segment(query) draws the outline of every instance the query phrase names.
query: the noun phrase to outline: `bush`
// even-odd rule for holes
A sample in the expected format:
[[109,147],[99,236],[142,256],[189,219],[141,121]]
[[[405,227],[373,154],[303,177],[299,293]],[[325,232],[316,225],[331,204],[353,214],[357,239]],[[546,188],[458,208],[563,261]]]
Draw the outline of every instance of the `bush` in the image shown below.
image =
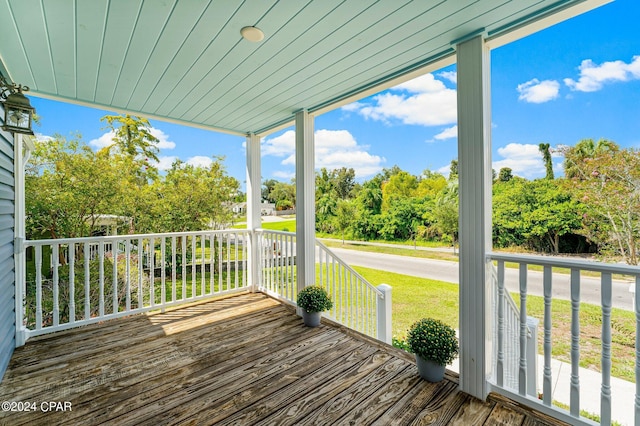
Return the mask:
[[457,357],[459,350],[459,346],[458,341],[455,335],[455,330],[441,321],[430,318],[424,318],[413,324],[408,332],[407,341],[410,351],[425,359],[430,360],[440,365],[448,365]]
[[310,286],[304,288],[298,295],[297,302],[298,306],[309,313],[320,312],[331,309],[333,304],[327,293],[322,287],[316,286]]

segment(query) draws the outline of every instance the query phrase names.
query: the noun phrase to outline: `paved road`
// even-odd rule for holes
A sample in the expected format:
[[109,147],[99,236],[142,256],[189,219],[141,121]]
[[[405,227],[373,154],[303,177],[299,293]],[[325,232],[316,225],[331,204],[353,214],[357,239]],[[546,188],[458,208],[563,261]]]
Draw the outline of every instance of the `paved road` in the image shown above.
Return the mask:
[[[458,283],[458,262],[453,262],[360,251],[331,247],[332,251],[350,265],[360,266],[408,275],[439,280],[447,282]],[[601,303],[600,294],[600,278],[581,277],[581,301],[598,305]],[[629,290],[629,282],[613,281],[613,307],[632,311],[632,296]],[[553,276],[553,297],[559,299],[570,300],[570,284],[569,275],[556,273]],[[543,296],[542,272],[530,271],[528,275],[528,293],[537,296]],[[511,292],[519,292],[518,269],[506,268],[506,281],[507,289]]]

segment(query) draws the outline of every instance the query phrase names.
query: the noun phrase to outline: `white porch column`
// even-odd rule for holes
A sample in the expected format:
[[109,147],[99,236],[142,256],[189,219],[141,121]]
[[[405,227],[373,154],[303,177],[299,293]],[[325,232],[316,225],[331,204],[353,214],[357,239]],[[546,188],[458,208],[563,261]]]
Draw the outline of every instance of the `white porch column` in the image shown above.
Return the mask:
[[249,285],[252,291],[257,291],[259,284],[260,271],[259,248],[259,240],[258,235],[253,232],[261,227],[261,163],[260,140],[259,136],[252,134],[248,134],[246,138],[246,179],[247,201],[247,228],[250,232],[247,264]]
[[460,386],[463,391],[484,400],[487,395],[487,373],[489,369],[487,350],[490,344],[490,326],[487,284],[488,279],[486,254],[491,250],[491,189],[492,177],[491,162],[490,71],[490,53],[481,35],[457,44],[457,95],[458,129],[459,215],[459,234],[460,248],[459,252],[460,330]]
[[15,210],[14,239],[15,290],[15,309],[16,319],[15,346],[19,347],[24,345],[26,340],[26,331],[24,327],[24,301],[26,286],[26,256],[24,242],[26,237],[25,216],[25,184],[24,169],[23,146],[23,134],[14,133],[14,176],[15,182],[14,190],[15,195],[14,206]]
[[315,283],[315,197],[314,144],[314,119],[306,110],[300,110],[295,115],[296,165],[296,262],[297,274],[296,278],[298,291]]

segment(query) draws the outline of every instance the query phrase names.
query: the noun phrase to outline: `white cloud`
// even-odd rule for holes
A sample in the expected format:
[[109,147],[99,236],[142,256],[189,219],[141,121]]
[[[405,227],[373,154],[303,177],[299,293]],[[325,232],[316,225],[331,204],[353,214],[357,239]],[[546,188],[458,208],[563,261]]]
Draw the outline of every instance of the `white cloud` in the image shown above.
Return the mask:
[[159,157],[159,160],[156,166],[160,171],[165,171],[171,169],[173,162],[179,158],[175,156],[161,156],[163,157]]
[[[184,163],[191,165],[195,167],[200,167],[207,168],[211,165],[213,161],[210,157],[202,156],[194,156],[187,159]],[[176,156],[161,156],[156,166],[160,171],[166,171],[170,169],[175,161],[180,159]]]
[[455,123],[457,117],[456,100],[456,90],[447,88],[442,81],[435,79],[434,75],[430,73],[401,84],[387,91],[373,97],[373,103],[360,102],[348,105],[348,111],[354,111],[368,119],[389,122],[393,120],[398,120],[404,124],[431,126],[445,125]]
[[295,177],[295,173],[294,172],[280,171],[275,171],[272,175],[277,178],[283,179],[290,180]]
[[[513,174],[529,179],[543,177],[545,174],[545,167],[542,159],[542,155],[539,151],[538,145],[532,144],[526,144],[510,143],[504,147],[498,148],[497,152],[503,159],[493,162],[492,166],[497,172],[504,167],[508,167],[512,169]],[[561,157],[561,153],[552,149],[552,157],[556,158]],[[558,171],[558,163],[554,165],[554,170]]]
[[447,178],[448,178],[451,170],[451,168],[450,164],[448,164],[437,169],[436,171],[441,174]]
[[542,103],[558,98],[560,84],[554,80],[548,80],[540,81],[537,79],[533,79],[517,86],[517,91],[520,93],[519,100],[523,100],[530,103]]
[[[350,167],[354,169],[357,177],[364,177],[372,175],[382,170],[382,165],[386,160],[382,157],[370,154],[367,146],[359,145],[351,133],[346,130],[327,130],[323,129],[315,131],[315,167],[333,169],[343,167]],[[295,133],[292,129],[277,137],[263,140],[262,145],[263,155],[270,155],[282,157],[286,157],[280,164],[285,165],[295,165]],[[281,177],[291,177],[285,171],[280,171]]]
[[442,140],[454,138],[457,138],[458,134],[458,129],[457,125],[450,127],[435,135],[434,138],[436,140]]
[[92,139],[89,143],[89,145],[93,146],[99,149],[109,146],[113,144],[112,140],[115,135],[114,131],[110,131],[102,135],[98,138],[96,139]]
[[195,167],[207,168],[211,165],[213,161],[211,157],[201,156],[194,156],[186,160],[186,163]]
[[[159,140],[155,145],[160,149],[174,149],[176,145],[175,142],[169,140],[169,136],[161,130],[153,127],[148,131]],[[109,146],[113,144],[113,138],[116,134],[112,131],[108,131],[110,132],[105,133],[98,138],[92,139],[89,143],[89,145],[99,149]]]
[[159,149],[174,149],[176,145],[175,142],[169,140],[169,136],[161,130],[153,127],[148,131],[160,141],[156,144]]
[[54,137],[40,133],[35,133],[35,138],[37,142],[49,142],[55,139],[54,138]]
[[438,74],[441,77],[446,79],[455,84],[457,84],[457,72],[455,71],[446,71]]
[[342,110],[351,112],[352,111],[356,111],[366,104],[359,102],[354,102],[349,104],[348,104],[341,107]]
[[640,78],[640,56],[634,56],[631,62],[628,64],[621,60],[605,62],[599,65],[594,63],[591,59],[583,60],[579,67],[580,75],[577,81],[570,78],[564,79],[564,83],[572,90],[576,91],[589,92],[597,91],[601,89],[605,83],[622,82]]

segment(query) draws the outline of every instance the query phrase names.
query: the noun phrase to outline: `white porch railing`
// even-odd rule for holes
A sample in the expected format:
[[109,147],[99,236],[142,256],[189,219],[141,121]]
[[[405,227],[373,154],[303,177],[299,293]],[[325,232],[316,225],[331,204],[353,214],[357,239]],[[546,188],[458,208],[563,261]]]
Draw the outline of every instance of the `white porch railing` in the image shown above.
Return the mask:
[[[385,284],[375,287],[316,239],[316,284],[324,288],[329,293],[334,305],[332,309],[323,315],[337,322],[362,333],[391,344],[391,287]],[[261,229],[257,231],[260,251],[262,269],[260,289],[265,292],[295,305],[297,297],[297,291],[295,267],[296,258],[295,233],[275,231]]]
[[[493,328],[497,331],[497,354],[494,358],[495,377],[492,378],[492,389],[515,399],[526,398],[528,404],[532,406],[538,405],[541,410],[554,414],[565,411],[552,406],[552,366],[551,362],[552,346],[552,310],[551,305],[554,276],[552,268],[565,268],[570,270],[571,310],[571,343],[570,354],[571,362],[569,419],[586,420],[580,416],[580,410],[593,411],[593,407],[581,407],[580,402],[580,326],[579,315],[581,303],[580,295],[581,271],[591,271],[600,273],[602,327],[601,342],[601,367],[600,418],[602,424],[610,424],[612,416],[611,359],[612,328],[611,323],[612,293],[612,274],[621,274],[631,276],[635,281],[636,293],[640,288],[640,268],[636,267],[548,257],[491,253],[488,258],[492,261],[497,261],[497,272],[493,289],[493,300],[498,303],[497,316],[494,320]],[[531,340],[527,342],[528,327],[526,309],[528,292],[527,287],[528,265],[538,265],[543,267],[543,296],[544,300],[543,337],[543,349],[544,355],[542,400],[527,395],[527,383],[532,380],[535,372],[528,368],[526,347],[533,345],[537,350],[538,342]],[[519,265],[518,280],[520,307],[517,327],[513,327],[514,315],[514,307],[507,303],[498,302],[510,300],[506,291],[505,262],[514,262]],[[640,304],[637,299],[634,305],[636,321],[635,344],[636,365],[635,372],[636,392],[634,406],[635,423],[640,425]],[[519,350],[516,391],[511,387],[513,371],[505,366],[513,364],[504,357],[515,345]],[[517,336],[513,332],[514,328],[518,330]]]
[[27,241],[25,245],[27,253],[27,277],[25,285],[22,319],[18,319],[26,338],[130,314],[160,309],[175,305],[248,289],[247,278],[247,244],[250,233],[245,230],[226,230],[134,235]]

